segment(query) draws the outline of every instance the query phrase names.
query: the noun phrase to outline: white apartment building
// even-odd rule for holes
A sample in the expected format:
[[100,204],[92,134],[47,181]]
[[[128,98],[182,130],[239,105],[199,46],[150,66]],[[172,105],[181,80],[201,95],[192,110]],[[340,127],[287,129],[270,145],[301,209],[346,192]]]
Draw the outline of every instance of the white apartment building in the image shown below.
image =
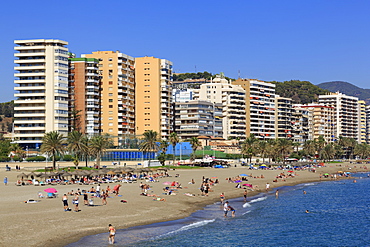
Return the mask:
[[[245,95],[245,90],[240,86],[232,84],[221,75],[216,77],[211,83],[203,84],[200,86],[199,93],[199,100],[207,101],[211,101],[213,103],[218,103],[222,105],[222,113],[223,139],[238,139],[242,140],[246,138],[246,118]],[[194,99],[198,99],[198,97],[194,95]]]
[[301,107],[298,105],[293,105],[292,119],[292,123],[293,141],[302,144],[308,140],[313,140],[313,112],[305,107]]
[[233,82],[234,85],[239,85],[245,90],[246,94],[245,103],[246,101],[246,130],[247,136],[254,134],[256,138],[263,139],[273,139],[277,138],[275,134],[275,84],[265,82],[260,80],[252,79],[239,79]]
[[68,132],[68,49],[66,46],[69,42],[53,39],[35,39],[33,40],[15,40],[15,55],[15,78],[14,83],[17,84],[14,88],[15,92],[14,127],[14,141],[27,148],[39,148],[42,142],[42,138],[46,132],[57,131],[66,136]]
[[334,115],[335,123],[335,132],[334,134],[336,138],[340,137],[340,136],[349,138],[353,138],[359,142],[359,123],[358,118],[359,114],[358,97],[349,96],[338,92],[336,93],[332,93],[328,95],[319,95],[319,102],[327,106],[334,107],[334,111],[335,111]]
[[365,143],[367,142],[367,138],[366,121],[366,102],[362,100],[359,100],[358,103],[359,110],[358,111],[359,117],[358,115],[359,127],[359,135],[358,137],[359,143]]

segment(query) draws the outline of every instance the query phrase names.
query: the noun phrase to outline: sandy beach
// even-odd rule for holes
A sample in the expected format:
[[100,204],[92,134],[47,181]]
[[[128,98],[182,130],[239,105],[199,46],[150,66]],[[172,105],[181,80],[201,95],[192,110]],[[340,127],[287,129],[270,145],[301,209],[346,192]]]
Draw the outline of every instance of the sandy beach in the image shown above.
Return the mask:
[[[255,186],[255,191],[248,191],[249,196],[265,191],[265,185],[269,182],[271,190],[276,187],[291,185],[308,182],[319,181],[319,174],[328,173],[332,174],[339,170],[344,171],[356,172],[367,171],[368,165],[360,164],[340,163],[326,164],[325,167],[318,168],[316,173],[305,170],[295,172],[296,176],[292,178],[288,178],[284,181],[272,182],[279,173],[288,171],[276,170],[250,170],[246,167],[233,167],[222,169],[207,168],[186,170],[177,169],[169,171],[171,177],[159,179],[159,182],[142,182],[151,185],[149,193],[158,195],[167,201],[154,201],[152,197],[140,196],[141,190],[138,183],[122,183],[120,193],[123,197],[118,197],[112,194],[107,200],[107,205],[102,205],[101,199],[95,198],[93,207],[84,205],[80,202],[80,212],[67,212],[63,211],[62,195],[72,190],[87,189],[97,185],[72,185],[38,186],[29,185],[25,186],[16,186],[17,175],[22,172],[29,173],[37,167],[43,167],[45,164],[31,163],[21,163],[22,167],[26,166],[20,172],[14,171],[5,171],[5,164],[0,168],[1,188],[0,192],[1,200],[0,220],[2,221],[0,246],[64,246],[69,243],[75,242],[84,236],[98,233],[107,232],[108,224],[113,224],[118,230],[134,226],[183,218],[206,205],[219,201],[220,192],[225,192],[226,198],[242,197],[244,190],[235,188],[236,183],[229,183],[225,178],[234,177],[243,173],[250,175],[247,182]],[[207,178],[217,177],[220,183],[213,187],[208,196],[201,196],[199,188],[203,176]],[[40,191],[45,195],[44,189],[50,187],[57,188],[59,197],[49,199],[43,198],[37,203],[23,203],[29,199],[38,199],[37,195]],[[171,182],[176,180],[183,185],[176,195],[163,195],[164,182]],[[112,189],[117,183],[101,184],[103,190],[109,185]],[[4,185],[3,180],[6,175],[8,179],[8,186]],[[69,196],[69,204],[72,209],[72,196]],[[193,179],[195,180],[195,184],[188,184]],[[188,196],[184,193],[194,194],[196,196]],[[265,178],[253,178],[261,175]],[[323,177],[323,181],[332,179]],[[126,199],[127,203],[119,202]],[[15,162],[10,165],[15,167]],[[107,163],[108,167],[113,167]],[[179,173],[179,177],[174,176]]]

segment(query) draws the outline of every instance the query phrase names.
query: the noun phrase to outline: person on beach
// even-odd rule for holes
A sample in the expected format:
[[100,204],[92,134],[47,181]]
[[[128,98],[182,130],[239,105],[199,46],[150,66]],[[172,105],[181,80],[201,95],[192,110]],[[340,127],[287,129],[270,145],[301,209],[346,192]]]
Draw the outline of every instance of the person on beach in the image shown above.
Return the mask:
[[108,191],[104,191],[103,189],[101,197],[102,199],[102,203],[103,205],[107,205],[107,200],[106,200],[108,196]]
[[268,192],[270,187],[270,184],[268,182],[266,185],[266,192]]
[[64,207],[64,211],[69,211],[68,204],[68,198],[66,194],[64,194],[62,198],[63,205]]
[[232,215],[232,217],[235,217],[235,213],[236,211],[233,207],[229,205],[228,207],[228,211],[231,211]]
[[114,240],[116,231],[114,227],[110,224],[109,225],[109,229],[108,227],[109,234],[108,241],[109,239],[109,244],[114,244]]
[[75,199],[74,197],[73,201],[75,205],[75,210],[73,211],[78,212],[80,211],[79,208],[79,197],[78,193],[75,193]]
[[4,185],[6,186],[8,182],[8,180],[7,176],[5,176],[4,181]]
[[244,202],[246,202],[247,198],[247,190],[245,190],[243,195],[244,199]]
[[220,198],[221,204],[223,204],[225,197],[224,193],[223,192],[220,194]]
[[89,204],[88,201],[88,194],[85,192],[83,195],[84,201],[84,205],[88,205]]
[[228,201],[225,201],[223,211],[224,209],[224,217],[228,217],[227,216],[229,209],[229,205]]
[[277,199],[279,196],[279,191],[278,188],[275,192],[275,195]]

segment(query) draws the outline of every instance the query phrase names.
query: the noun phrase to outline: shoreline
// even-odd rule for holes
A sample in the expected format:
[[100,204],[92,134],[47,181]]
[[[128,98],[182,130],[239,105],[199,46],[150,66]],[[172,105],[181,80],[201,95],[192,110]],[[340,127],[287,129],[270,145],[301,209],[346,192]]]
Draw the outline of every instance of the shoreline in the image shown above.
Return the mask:
[[[0,191],[2,198],[4,193],[10,197],[0,214],[0,218],[8,227],[0,231],[4,237],[2,246],[9,244],[35,246],[41,244],[47,246],[64,246],[74,243],[87,236],[107,232],[107,227],[110,222],[118,229],[123,230],[131,227],[142,226],[186,218],[195,212],[202,209],[208,205],[219,201],[219,193],[224,192],[227,199],[242,197],[244,190],[235,188],[235,184],[226,182],[225,178],[232,177],[242,173],[252,174],[257,177],[263,174],[265,178],[249,178],[248,182],[258,186],[258,190],[248,193],[248,198],[264,192],[266,181],[271,184],[270,190],[278,187],[295,185],[309,182],[332,181],[332,179],[319,179],[319,173],[334,173],[340,170],[355,172],[368,172],[368,164],[330,163],[324,167],[318,168],[315,174],[306,170],[296,172],[297,176],[293,178],[288,178],[286,182],[272,183],[273,178],[283,170],[249,170],[245,167],[218,169],[209,168],[189,170],[177,170],[169,172],[172,177],[160,179],[160,183],[148,183],[156,194],[162,193],[163,181],[177,180],[183,185],[183,189],[175,196],[165,196],[166,202],[154,201],[146,196],[139,196],[139,184],[122,184],[122,191],[123,197],[113,197],[108,199],[108,205],[92,207],[80,206],[81,212],[77,213],[71,212],[64,212],[62,207],[61,198],[51,199],[42,199],[41,203],[29,204],[15,204],[20,198],[27,199],[26,194],[35,193],[43,187],[27,186],[17,187],[13,185],[11,180],[5,191]],[[190,197],[182,194],[186,192],[199,195],[199,183],[202,176],[219,178],[220,184],[214,187],[209,196],[198,196]],[[66,190],[79,188],[85,189],[92,186],[59,185],[55,187],[63,194]],[[42,219],[41,224],[34,224],[34,231],[27,230],[27,226],[32,226],[32,222]],[[192,179],[196,181],[195,185],[186,184]],[[20,230],[14,239],[13,235],[18,227]],[[124,198],[128,203],[123,204],[118,201]],[[8,172],[0,172],[0,177],[10,173]],[[15,214],[5,215],[7,209]],[[17,221],[21,223],[23,228],[19,228]],[[180,173],[180,177],[173,176]],[[109,184],[112,188],[115,184]],[[15,171],[13,177],[17,175]],[[101,185],[105,188],[106,184]]]

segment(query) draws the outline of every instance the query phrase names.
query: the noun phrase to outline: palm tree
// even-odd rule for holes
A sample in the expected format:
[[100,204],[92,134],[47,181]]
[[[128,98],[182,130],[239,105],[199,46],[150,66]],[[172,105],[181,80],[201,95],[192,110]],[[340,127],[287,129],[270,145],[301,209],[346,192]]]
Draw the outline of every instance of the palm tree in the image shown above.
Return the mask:
[[149,167],[150,165],[150,159],[151,161],[150,152],[152,152],[157,153],[159,149],[158,140],[158,134],[156,131],[150,130],[148,130],[143,133],[144,138],[140,144],[139,150],[143,152],[144,153],[149,153]]
[[169,140],[172,145],[173,151],[173,166],[175,163],[175,158],[176,160],[175,152],[175,148],[177,144],[180,141],[178,136],[176,132],[172,132],[169,137]]
[[19,157],[24,158],[25,154],[24,150],[20,147],[18,143],[11,143],[9,147],[9,151],[14,153],[14,155],[18,155]]
[[43,138],[43,143],[41,146],[41,152],[44,152],[48,154],[48,155],[52,155],[53,165],[53,169],[56,169],[56,162],[55,157],[57,153],[63,153],[65,148],[64,143],[65,145],[65,138],[60,134],[56,131],[52,131],[45,134]]
[[192,153],[191,160],[194,160],[195,159],[195,155],[196,151],[201,145],[201,144],[198,139],[197,137],[192,137],[189,142],[190,142],[191,148],[192,146],[192,150],[193,152]]
[[265,141],[259,141],[257,146],[257,150],[259,154],[260,154],[262,158],[262,162],[264,163],[265,161],[265,157],[268,151],[268,143]]
[[327,143],[322,135],[319,136],[319,137],[314,140],[315,145],[316,149],[316,155],[317,153],[319,157],[322,150],[325,146]]
[[335,149],[333,144],[331,143],[325,146],[324,147],[321,151],[319,155],[320,155],[320,159],[325,160],[323,161],[327,160],[330,160],[334,158],[335,154]]
[[283,163],[284,166],[285,164],[285,158],[291,153],[292,149],[292,141],[287,139],[277,139],[277,149],[279,152],[281,156]]
[[259,140],[255,138],[254,134],[252,134],[247,138],[246,138],[242,145],[241,149],[241,153],[246,155],[248,159],[249,156],[249,158],[251,163],[252,157],[256,151],[256,144],[258,141]]
[[276,148],[276,140],[274,139],[269,139],[265,142],[267,143],[266,151],[266,155],[269,159],[269,163],[271,163],[272,159],[276,160],[276,158],[278,155]]
[[76,130],[75,130],[71,132],[70,132],[67,138],[67,142],[68,142],[67,148],[70,152],[74,154],[74,163],[77,168],[82,154],[82,152],[84,148],[85,142],[84,144],[83,139],[84,135],[80,132]]
[[113,145],[112,141],[111,136],[107,134],[103,135],[96,135],[91,138],[90,141],[89,145],[91,153],[92,154],[96,157],[97,165],[98,168],[100,168],[100,162],[102,154],[104,153],[106,149]]
[[166,154],[168,146],[169,146],[169,144],[167,140],[162,139],[159,146],[159,149],[163,151],[162,152],[158,157],[158,160],[160,160],[160,164],[161,162],[162,166],[164,166],[167,156]]
[[86,135],[83,135],[81,141],[83,143],[81,151],[81,157],[84,157],[85,159],[85,166],[88,167],[88,158],[92,155],[91,150],[89,146],[90,146],[90,137]]
[[303,149],[304,151],[307,156],[314,157],[315,155],[316,150],[315,146],[315,142],[311,140],[307,140],[303,145]]
[[357,155],[361,157],[361,159],[362,159],[366,158],[369,154],[370,150],[370,146],[369,145],[365,143],[360,143],[362,144],[357,144],[354,149],[354,155]]

